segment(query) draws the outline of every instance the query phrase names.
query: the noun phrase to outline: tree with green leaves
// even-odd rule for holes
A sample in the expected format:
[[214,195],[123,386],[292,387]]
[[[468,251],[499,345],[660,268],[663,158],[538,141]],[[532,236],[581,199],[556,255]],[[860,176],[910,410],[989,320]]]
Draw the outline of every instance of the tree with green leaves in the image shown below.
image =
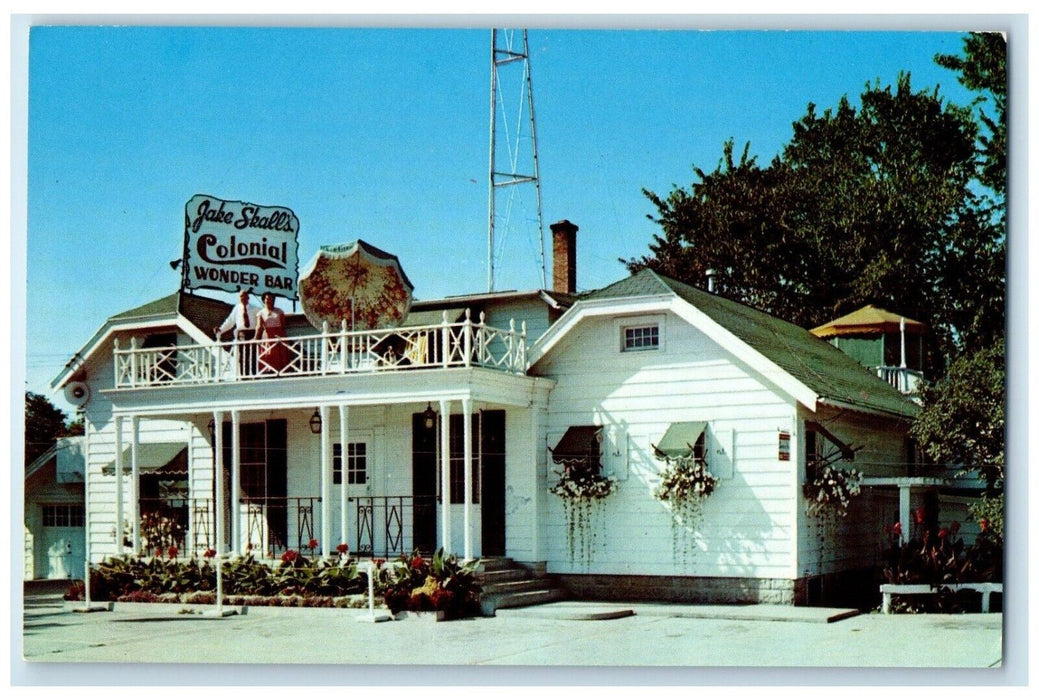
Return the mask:
[[923,407],[910,432],[930,458],[939,463],[962,465],[966,470],[978,473],[985,481],[990,491],[1001,489],[1004,477],[1005,383],[1005,359],[1002,344],[964,355],[952,362],[946,375],[938,381],[922,390]]
[[53,446],[58,438],[82,433],[82,424],[80,421],[78,429],[74,424],[68,424],[66,414],[55,406],[44,395],[26,392],[25,397],[25,465],[27,466]]
[[650,246],[651,255],[627,262],[632,272],[647,266],[683,281],[703,287],[707,269],[715,270],[719,293],[810,328],[869,303],[900,312],[927,324],[937,333],[939,355],[950,358],[966,348],[989,345],[1003,334],[1005,239],[1003,228],[979,191],[979,128],[971,108],[946,103],[935,90],[914,91],[909,75],[901,75],[896,86],[867,85],[856,107],[846,97],[833,109],[819,110],[810,103],[806,115],[795,123],[793,139],[768,166],[759,165],[746,146],[738,159],[732,141],[724,144],[720,164],[711,172],[695,169],[697,179],[689,188],[676,188],[666,197],[645,191],[659,212],[653,218],[663,229]]

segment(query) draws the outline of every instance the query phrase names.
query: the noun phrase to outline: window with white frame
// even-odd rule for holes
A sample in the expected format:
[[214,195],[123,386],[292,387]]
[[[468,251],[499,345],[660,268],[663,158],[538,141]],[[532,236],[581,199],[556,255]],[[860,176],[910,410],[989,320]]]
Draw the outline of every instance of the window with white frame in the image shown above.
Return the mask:
[[46,527],[83,527],[85,522],[84,511],[84,506],[80,504],[55,504],[55,505],[43,505],[43,525]]
[[[363,442],[350,442],[347,448],[347,483],[352,485],[359,484],[367,484],[367,444]],[[340,484],[342,480],[342,443],[334,443],[333,448],[333,484]]]
[[660,325],[659,321],[653,321],[635,324],[621,326],[621,351],[626,352],[633,352],[653,350],[659,349],[661,344]]

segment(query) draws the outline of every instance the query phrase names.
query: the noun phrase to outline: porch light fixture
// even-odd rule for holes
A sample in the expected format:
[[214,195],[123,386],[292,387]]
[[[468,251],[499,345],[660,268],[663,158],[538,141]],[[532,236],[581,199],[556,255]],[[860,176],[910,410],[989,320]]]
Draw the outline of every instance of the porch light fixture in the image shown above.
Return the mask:
[[316,435],[321,433],[322,427],[322,421],[319,409],[316,409],[309,421],[309,425],[312,433]]
[[424,425],[427,430],[435,428],[437,415],[431,405],[431,402],[427,402],[427,408],[423,413]]

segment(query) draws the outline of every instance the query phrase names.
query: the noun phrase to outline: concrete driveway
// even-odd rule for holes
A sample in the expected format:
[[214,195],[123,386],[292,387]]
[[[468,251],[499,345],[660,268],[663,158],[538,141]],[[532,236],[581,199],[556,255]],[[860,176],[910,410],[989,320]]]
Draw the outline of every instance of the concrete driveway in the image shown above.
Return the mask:
[[[856,615],[854,611],[780,606],[689,606],[683,605],[564,603],[502,611],[495,617],[442,622],[418,619],[373,623],[359,610],[249,608],[245,614],[219,618],[202,615],[203,606],[159,606],[116,604],[111,612],[76,613],[68,610],[56,592],[26,597],[22,641],[25,664],[14,677],[24,684],[223,684],[233,677],[236,684],[391,683],[428,682],[451,670],[452,683],[528,684],[653,682],[754,684],[757,673],[767,683],[786,682],[803,684],[818,676],[823,683],[870,683],[880,669],[905,669],[904,681],[948,678],[950,683],[997,683],[1002,656],[1002,615]],[[470,666],[463,675],[442,666]],[[731,667],[744,667],[735,676]]]

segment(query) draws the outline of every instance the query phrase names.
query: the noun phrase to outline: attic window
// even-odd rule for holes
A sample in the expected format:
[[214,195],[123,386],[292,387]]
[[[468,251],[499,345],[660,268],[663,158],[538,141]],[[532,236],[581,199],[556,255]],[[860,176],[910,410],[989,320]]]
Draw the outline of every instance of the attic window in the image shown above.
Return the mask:
[[622,352],[632,352],[654,350],[660,348],[660,329],[659,322],[639,325],[627,326],[622,327]]

